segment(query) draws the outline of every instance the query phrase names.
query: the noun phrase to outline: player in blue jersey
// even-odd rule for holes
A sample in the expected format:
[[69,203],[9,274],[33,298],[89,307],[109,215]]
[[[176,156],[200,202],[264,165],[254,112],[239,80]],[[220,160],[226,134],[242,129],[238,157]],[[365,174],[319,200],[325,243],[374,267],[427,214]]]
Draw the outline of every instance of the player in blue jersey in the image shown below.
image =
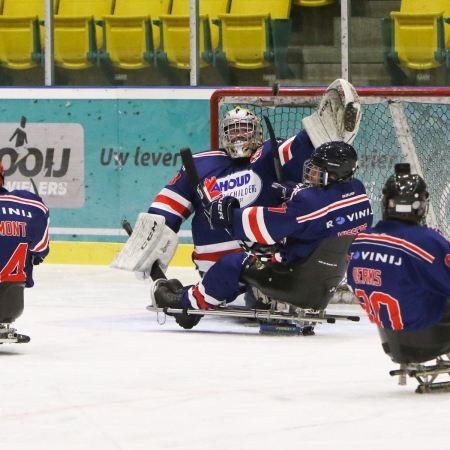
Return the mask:
[[[302,169],[304,161],[309,159],[314,148],[336,137],[349,143],[353,141],[358,131],[361,118],[359,97],[351,84],[344,80],[337,80],[326,90],[317,112],[302,120],[306,128],[285,141],[280,138],[278,152],[282,167],[283,179],[288,181],[283,185],[277,184],[276,170],[270,141],[263,141],[263,132],[260,120],[249,110],[237,107],[227,113],[220,125],[220,132],[222,148],[195,154],[194,161],[198,174],[212,198],[216,196],[233,196],[239,200],[241,207],[254,206],[277,206],[289,197],[295,185],[302,180]],[[136,241],[136,246],[125,246],[121,253],[126,262],[119,264],[113,263],[112,267],[135,271],[139,279],[148,277],[154,260],[165,270],[175,251],[178,240],[176,234],[185,220],[192,215],[191,225],[194,247],[193,260],[201,275],[205,274],[222,256],[243,251],[240,245],[224,229],[212,229],[204,214],[205,209],[197,193],[190,184],[187,174],[183,167],[171,181],[158,194],[148,210],[150,218],[142,216],[142,220],[148,220],[149,224],[142,226],[143,231],[155,226],[155,216],[164,218],[163,238],[154,245],[145,245],[148,256],[141,255],[139,241],[141,235],[134,231],[132,240]],[[128,261],[141,261],[146,259],[146,263],[133,265]],[[142,239],[147,239],[148,233],[142,231]]]
[[428,210],[429,196],[425,182],[419,175],[411,174],[409,164],[397,164],[393,175],[387,181],[382,192],[382,219],[372,228],[358,235],[351,248],[352,258],[348,268],[348,282],[352,287],[356,296],[372,322],[384,329],[412,331],[423,330],[440,322],[444,315],[450,298],[450,243],[437,231],[425,226],[425,218]]
[[32,275],[33,271],[33,266],[42,262],[49,252],[49,237],[48,233],[49,219],[49,212],[39,195],[23,190],[15,190],[10,192],[4,187],[5,179],[4,165],[0,161],[0,324],[7,324],[7,327],[0,325],[0,342],[17,342],[24,343],[30,340],[28,336],[18,334],[8,326],[22,314],[24,306],[23,292],[25,287],[32,287],[34,283]]
[[[304,164],[303,173],[303,183],[294,190],[291,199],[277,207],[252,206],[240,209],[238,200],[229,196],[222,196],[213,201],[207,211],[211,226],[215,228],[226,228],[235,239],[257,242],[266,245],[280,244],[280,250],[272,256],[271,263],[287,266],[292,262],[308,257],[317,247],[323,239],[350,234],[355,235],[371,226],[373,216],[371,206],[363,184],[353,177],[357,167],[357,154],[352,146],[339,140],[321,145]],[[224,256],[210,268],[201,281],[188,290],[182,290],[175,280],[160,280],[155,286],[153,297],[158,307],[209,309],[232,301],[246,289],[243,276],[244,267],[253,265],[254,257],[243,252]],[[185,318],[198,316],[183,315]]]
[[49,211],[39,196],[26,190],[17,190],[9,192],[4,186],[5,174],[3,165],[0,161],[0,283],[7,282],[24,282],[27,287],[32,287],[34,283],[32,276],[33,263],[35,265],[43,261],[49,252],[49,237],[48,233],[49,217]]

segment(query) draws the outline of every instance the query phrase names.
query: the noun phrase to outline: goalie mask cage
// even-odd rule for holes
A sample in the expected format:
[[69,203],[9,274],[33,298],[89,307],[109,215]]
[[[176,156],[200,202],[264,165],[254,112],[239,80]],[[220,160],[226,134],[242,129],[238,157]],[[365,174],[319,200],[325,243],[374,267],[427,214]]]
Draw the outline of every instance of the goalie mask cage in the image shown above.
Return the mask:
[[[381,219],[381,191],[388,177],[394,173],[394,163],[410,162],[412,173],[417,173],[424,178],[431,198],[427,219],[428,225],[439,229],[448,239],[450,236],[450,88],[356,88],[361,100],[362,117],[359,132],[353,144],[358,154],[358,169],[356,175],[364,184],[371,200],[374,213],[374,223]],[[217,90],[212,95],[210,105],[211,135],[211,148],[217,148],[221,145],[219,141],[219,125],[227,111],[237,106],[251,109],[261,120],[264,130],[264,139],[269,139],[263,116],[269,117],[277,137],[288,138],[295,135],[303,128],[301,119],[315,112],[326,88],[281,88],[275,96],[271,88],[231,88]]]

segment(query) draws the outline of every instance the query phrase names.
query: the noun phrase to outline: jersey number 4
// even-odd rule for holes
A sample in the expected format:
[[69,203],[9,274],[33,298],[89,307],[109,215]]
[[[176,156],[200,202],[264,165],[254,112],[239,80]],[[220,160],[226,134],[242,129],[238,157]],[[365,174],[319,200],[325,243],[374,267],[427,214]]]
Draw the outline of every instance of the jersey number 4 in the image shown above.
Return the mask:
[[0,271],[0,282],[23,282],[26,280],[26,276],[24,272],[24,269],[26,261],[28,245],[27,243],[20,243],[11,257],[4,267]]
[[[386,308],[389,318],[391,326],[393,330],[399,330],[403,329],[403,323],[398,302],[396,299],[385,293],[375,291],[368,297],[364,291],[356,288],[355,293],[361,305],[368,315],[371,322],[381,327],[384,327],[380,317],[380,310]],[[389,326],[384,328],[390,328]]]

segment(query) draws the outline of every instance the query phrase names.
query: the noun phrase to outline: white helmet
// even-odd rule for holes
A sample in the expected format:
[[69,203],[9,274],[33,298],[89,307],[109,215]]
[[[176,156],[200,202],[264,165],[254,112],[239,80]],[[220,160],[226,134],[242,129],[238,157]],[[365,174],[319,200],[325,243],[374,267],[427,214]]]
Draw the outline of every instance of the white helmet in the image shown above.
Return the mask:
[[220,136],[222,144],[231,158],[249,158],[254,152],[263,142],[263,130],[260,121],[249,109],[245,109],[238,106],[232,110],[228,111],[220,126]]
[[324,94],[316,112],[302,120],[303,125],[315,148],[327,142],[336,141],[342,141],[348,144],[352,144],[358,132],[361,119],[361,106],[359,97],[352,84],[343,79],[337,79],[329,86]]

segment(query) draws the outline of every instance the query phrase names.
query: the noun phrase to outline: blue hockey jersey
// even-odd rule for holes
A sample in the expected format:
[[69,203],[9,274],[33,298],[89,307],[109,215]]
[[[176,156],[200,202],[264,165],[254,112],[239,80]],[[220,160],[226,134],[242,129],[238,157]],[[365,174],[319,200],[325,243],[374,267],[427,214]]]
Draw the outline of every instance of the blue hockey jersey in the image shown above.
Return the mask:
[[333,183],[323,188],[307,187],[300,185],[293,195],[291,200],[278,207],[263,207],[257,206],[235,211],[232,233],[237,239],[255,241],[263,244],[272,245],[286,238],[279,254],[274,255],[273,260],[286,264],[295,259],[308,257],[323,239],[344,235],[355,235],[371,226],[373,221],[373,214],[369,199],[362,183],[357,178],[345,183]]
[[372,322],[383,328],[398,330],[421,330],[429,327],[440,321],[446,308],[447,301],[450,297],[450,243],[438,232],[429,228],[393,220],[378,222],[376,226],[359,235],[351,246],[352,257],[348,269],[348,282],[352,287],[360,303]]
[[[211,150],[193,155],[195,165],[201,180],[207,185],[209,180],[214,180],[212,188],[208,188],[212,194],[234,196],[240,201],[241,207],[256,205],[269,206],[277,206],[278,201],[269,186],[277,179],[270,141],[266,141],[246,162],[240,162],[228,156],[224,149]],[[173,179],[157,196],[147,212],[164,216],[168,227],[177,233],[182,223],[193,214],[192,223],[192,233],[194,245],[193,260],[200,271],[205,272],[222,256],[229,253],[243,251],[238,243],[224,230],[212,230],[204,214],[204,208],[197,194],[190,184],[183,167]],[[280,140],[279,154],[285,180],[301,181],[304,161],[310,157],[314,148],[306,132],[302,130],[298,135],[284,142]]]
[[49,252],[49,237],[48,233],[49,219],[49,211],[40,197],[28,191],[22,190],[17,190],[10,192],[3,187],[0,188],[0,282],[25,282],[26,287],[32,287],[34,284],[32,276],[32,257],[43,259]]

